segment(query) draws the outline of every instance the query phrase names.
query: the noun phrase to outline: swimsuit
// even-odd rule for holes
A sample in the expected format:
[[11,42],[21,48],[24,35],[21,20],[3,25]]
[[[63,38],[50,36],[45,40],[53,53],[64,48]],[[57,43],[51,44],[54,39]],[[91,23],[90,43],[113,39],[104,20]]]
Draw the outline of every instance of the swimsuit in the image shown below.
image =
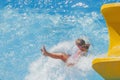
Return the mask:
[[69,64],[73,64],[77,63],[80,57],[81,56],[85,56],[86,52],[84,51],[78,50],[80,51],[76,51],[78,52],[72,55],[68,58],[66,63]]

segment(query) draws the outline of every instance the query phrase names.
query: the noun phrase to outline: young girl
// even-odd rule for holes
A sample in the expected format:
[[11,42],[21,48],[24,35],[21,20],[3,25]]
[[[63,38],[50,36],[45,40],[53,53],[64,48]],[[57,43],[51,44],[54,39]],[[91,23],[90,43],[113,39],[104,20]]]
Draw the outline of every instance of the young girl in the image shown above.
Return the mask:
[[45,47],[44,45],[42,49],[41,50],[41,52],[44,54],[42,55],[48,56],[55,59],[59,59],[66,63],[68,65],[66,66],[71,66],[77,63],[78,60],[80,56],[85,56],[89,48],[90,44],[86,44],[84,40],[82,39],[78,39],[75,41],[77,48],[78,46],[78,49],[76,53],[72,55],[71,55],[64,53],[52,53],[48,52],[45,48]]

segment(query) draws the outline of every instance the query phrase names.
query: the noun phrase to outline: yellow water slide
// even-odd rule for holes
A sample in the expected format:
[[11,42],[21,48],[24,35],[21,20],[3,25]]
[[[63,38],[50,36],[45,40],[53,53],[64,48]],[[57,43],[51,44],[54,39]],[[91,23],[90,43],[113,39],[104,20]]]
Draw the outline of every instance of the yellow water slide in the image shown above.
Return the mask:
[[101,11],[105,19],[108,29],[110,41],[109,44],[109,49],[107,55],[107,57],[101,58],[97,58],[93,60],[92,65],[93,68],[106,80],[120,80],[120,3],[113,3],[111,4],[105,4],[101,7]]

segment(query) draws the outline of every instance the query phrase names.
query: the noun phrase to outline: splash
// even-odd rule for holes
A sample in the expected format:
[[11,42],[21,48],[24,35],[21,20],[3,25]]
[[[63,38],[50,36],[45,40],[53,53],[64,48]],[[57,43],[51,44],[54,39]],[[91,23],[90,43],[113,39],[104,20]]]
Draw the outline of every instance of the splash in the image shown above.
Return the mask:
[[[29,68],[29,73],[25,78],[25,80],[77,80],[81,79],[84,80],[88,80],[90,79],[86,76],[92,75],[90,74],[93,74],[91,65],[92,61],[96,56],[90,55],[89,56],[83,57],[80,58],[78,63],[74,66],[70,67],[66,66],[66,64],[60,60],[58,59],[53,59],[48,57],[42,56],[37,60],[32,63],[31,64]],[[75,52],[75,46],[73,41],[65,41],[67,42],[63,42],[59,43],[51,48],[49,51],[51,52],[55,52],[66,51],[68,53],[72,52],[71,51]]]
[[[45,44],[47,48],[49,48],[51,52],[62,52],[62,51],[69,54],[73,54],[74,53],[76,49],[74,43],[74,39],[79,38],[84,38],[87,42],[87,37],[89,41],[90,41],[92,50],[93,52],[90,53],[94,54],[94,55],[102,53],[106,51],[107,35],[107,30],[103,24],[103,23],[99,21],[103,19],[99,18],[99,14],[96,12],[86,13],[75,15],[61,15],[57,14],[53,15],[41,13],[41,14],[37,13],[29,12],[31,11],[21,13],[15,9],[10,9],[6,8],[2,10],[0,10],[0,20],[1,18],[0,25],[0,36],[1,36],[0,40],[1,54],[3,56],[0,56],[2,66],[0,66],[0,71],[5,73],[0,73],[3,77],[3,79],[8,80],[8,78],[12,80],[21,80],[25,77],[26,80],[55,80],[53,79],[60,80],[77,80],[80,78],[84,79],[88,79],[89,76],[93,77],[92,72],[93,74],[91,67],[91,60],[96,56],[84,57],[79,60],[79,64],[73,67],[67,67],[62,61],[44,57],[44,56],[39,57],[39,47]],[[31,64],[29,68],[29,74],[27,75],[28,64],[30,64],[31,62]],[[33,61],[37,58],[39,58],[39,59],[35,61]],[[8,75],[12,73],[14,75]]]

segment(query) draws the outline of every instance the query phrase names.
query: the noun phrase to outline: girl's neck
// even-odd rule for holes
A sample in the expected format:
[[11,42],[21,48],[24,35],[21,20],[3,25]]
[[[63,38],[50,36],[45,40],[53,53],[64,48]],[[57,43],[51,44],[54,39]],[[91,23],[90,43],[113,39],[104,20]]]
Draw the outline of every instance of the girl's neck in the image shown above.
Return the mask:
[[86,52],[88,51],[85,49],[80,49],[81,51]]

